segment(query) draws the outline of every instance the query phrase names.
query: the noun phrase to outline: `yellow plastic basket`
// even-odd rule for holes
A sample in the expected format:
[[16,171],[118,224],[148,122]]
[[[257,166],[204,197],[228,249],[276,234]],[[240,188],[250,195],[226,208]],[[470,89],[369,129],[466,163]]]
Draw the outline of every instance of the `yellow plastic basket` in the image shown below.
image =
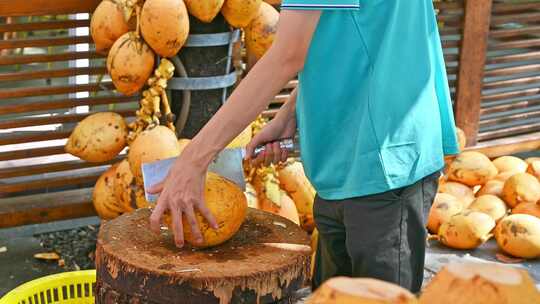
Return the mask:
[[0,299],[0,304],[80,304],[94,304],[94,287],[96,279],[96,270],[85,270],[81,271],[68,272],[51,275],[27,282],[11,291]]

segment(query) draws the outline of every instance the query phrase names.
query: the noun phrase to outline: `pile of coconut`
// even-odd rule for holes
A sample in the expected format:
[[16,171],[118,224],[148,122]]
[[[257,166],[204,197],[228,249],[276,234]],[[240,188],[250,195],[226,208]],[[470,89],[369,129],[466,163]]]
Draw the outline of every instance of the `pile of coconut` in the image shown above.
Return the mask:
[[[540,158],[530,158],[523,160],[514,156],[502,156],[492,160],[482,153],[473,151],[464,151],[448,162],[445,174],[441,177],[437,195],[430,211],[427,225],[428,229],[440,242],[449,247],[457,249],[474,249],[480,246],[493,237],[502,251],[508,255],[519,258],[532,259],[540,257],[540,183],[538,179],[540,175]],[[459,130],[460,138],[464,138]]]

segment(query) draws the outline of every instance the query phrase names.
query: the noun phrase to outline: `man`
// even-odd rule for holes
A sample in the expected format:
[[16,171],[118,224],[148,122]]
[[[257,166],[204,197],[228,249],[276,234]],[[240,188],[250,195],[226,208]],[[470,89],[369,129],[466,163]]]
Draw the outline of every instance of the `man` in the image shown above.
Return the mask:
[[158,232],[161,215],[168,208],[173,216],[173,228],[177,245],[183,246],[181,217],[184,213],[196,236],[201,239],[194,216],[195,208],[214,226],[216,222],[204,204],[202,194],[204,175],[210,161],[266,107],[270,101],[290,79],[299,73],[299,85],[277,115],[248,145],[248,155],[258,144],[266,144],[267,150],[256,162],[279,162],[287,157],[275,140],[292,137],[298,125],[302,158],[306,173],[318,193],[314,207],[315,222],[320,234],[313,288],[317,287],[328,278],[339,275],[377,278],[396,283],[415,292],[419,291],[422,283],[425,248],[424,214],[434,198],[444,154],[456,154],[458,148],[440,40],[431,0],[284,0],[275,42],[233,93],[227,102],[185,149],[165,182],[151,190],[161,194],[151,218],[152,228]]

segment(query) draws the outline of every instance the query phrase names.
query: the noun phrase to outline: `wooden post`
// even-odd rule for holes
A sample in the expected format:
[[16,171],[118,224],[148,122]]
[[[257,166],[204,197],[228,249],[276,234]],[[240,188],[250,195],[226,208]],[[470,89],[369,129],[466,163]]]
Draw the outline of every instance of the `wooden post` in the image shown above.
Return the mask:
[[487,46],[490,27],[492,4],[493,0],[465,0],[465,10],[463,36],[460,54],[460,59],[455,109],[456,123],[465,132],[469,146],[477,144],[477,135],[479,128],[480,111]]

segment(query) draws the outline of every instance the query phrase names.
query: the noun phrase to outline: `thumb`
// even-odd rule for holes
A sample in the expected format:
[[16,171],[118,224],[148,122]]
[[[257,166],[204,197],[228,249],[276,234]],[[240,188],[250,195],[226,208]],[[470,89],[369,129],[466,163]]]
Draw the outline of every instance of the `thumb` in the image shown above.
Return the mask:
[[158,194],[162,192],[164,184],[164,182],[160,182],[160,183],[154,185],[148,188],[147,191],[150,194]]

